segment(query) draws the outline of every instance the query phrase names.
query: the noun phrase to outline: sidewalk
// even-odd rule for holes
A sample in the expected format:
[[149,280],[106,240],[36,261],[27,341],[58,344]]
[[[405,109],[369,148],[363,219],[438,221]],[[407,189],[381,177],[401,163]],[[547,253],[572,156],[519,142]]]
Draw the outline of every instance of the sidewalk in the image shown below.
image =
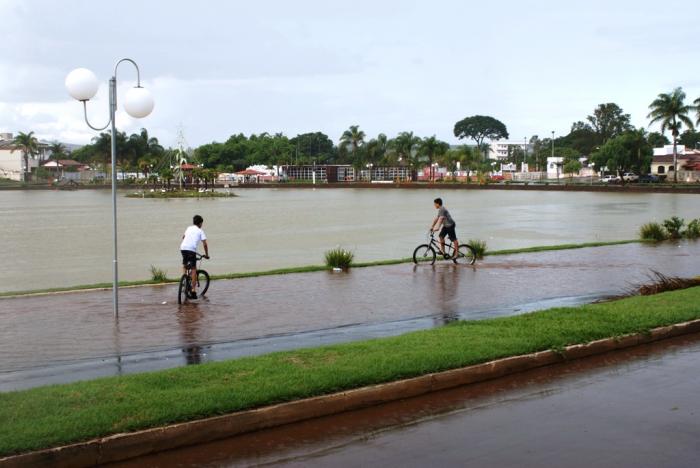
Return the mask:
[[470,268],[444,262],[433,267],[408,264],[353,269],[347,273],[320,272],[217,281],[212,283],[208,297],[192,304],[177,306],[175,285],[124,289],[120,291],[121,316],[115,322],[111,308],[111,291],[81,292],[0,300],[0,354],[0,391],[102,376],[150,370],[292,348],[396,334],[443,324],[456,319],[474,319],[513,314],[560,305],[578,304],[624,291],[634,284],[646,281],[650,268],[668,275],[694,276],[700,273],[696,267],[700,243],[651,245],[636,244],[491,257]]

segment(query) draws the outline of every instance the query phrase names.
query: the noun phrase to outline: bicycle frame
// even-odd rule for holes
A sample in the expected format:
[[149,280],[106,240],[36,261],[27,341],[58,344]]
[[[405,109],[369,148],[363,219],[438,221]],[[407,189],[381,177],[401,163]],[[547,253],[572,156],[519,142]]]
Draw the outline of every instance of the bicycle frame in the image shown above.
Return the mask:
[[[195,253],[196,258],[194,268],[199,271],[201,263],[204,256],[198,253]],[[185,267],[185,273],[186,275],[191,277],[193,267],[189,265]]]
[[[431,231],[428,234],[428,243],[435,251],[439,253],[440,249],[439,240],[436,240],[435,232]],[[448,238],[445,241],[445,254],[452,256],[454,252],[452,241]]]

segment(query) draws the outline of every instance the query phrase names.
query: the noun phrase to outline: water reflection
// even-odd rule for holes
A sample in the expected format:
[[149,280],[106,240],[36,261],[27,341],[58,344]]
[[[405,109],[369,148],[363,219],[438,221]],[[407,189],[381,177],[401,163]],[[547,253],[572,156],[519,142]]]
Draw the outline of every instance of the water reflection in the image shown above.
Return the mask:
[[189,303],[179,305],[177,313],[177,322],[183,346],[182,350],[186,365],[202,363],[206,355],[204,351],[204,347],[200,345],[202,338],[203,312],[198,303],[189,302]]

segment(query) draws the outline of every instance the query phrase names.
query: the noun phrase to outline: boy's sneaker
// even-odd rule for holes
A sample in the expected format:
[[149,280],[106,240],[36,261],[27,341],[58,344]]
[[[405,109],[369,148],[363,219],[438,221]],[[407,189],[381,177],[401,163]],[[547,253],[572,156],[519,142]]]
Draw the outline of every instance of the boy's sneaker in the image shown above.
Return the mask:
[[197,298],[197,293],[195,292],[190,292],[189,296],[191,300],[192,299],[197,299],[198,297]]

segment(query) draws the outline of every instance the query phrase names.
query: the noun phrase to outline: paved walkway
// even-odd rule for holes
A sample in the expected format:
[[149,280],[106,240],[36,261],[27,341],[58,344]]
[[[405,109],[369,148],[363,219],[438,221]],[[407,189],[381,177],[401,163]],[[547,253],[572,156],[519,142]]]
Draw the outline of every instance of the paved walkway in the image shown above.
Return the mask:
[[694,276],[700,273],[697,263],[700,242],[654,246],[636,244],[491,257],[471,268],[443,262],[434,267],[406,264],[384,267],[360,268],[344,273],[323,272],[262,277],[212,282],[208,297],[192,304],[177,306],[175,285],[120,290],[121,317],[115,322],[111,308],[111,291],[69,293],[0,300],[0,391],[44,384],[155,369],[297,347],[391,335],[442,324],[457,319],[471,319],[513,314],[558,305],[576,304],[619,293],[645,280],[652,268],[669,275]]
[[652,468],[700,466],[700,449],[697,442],[700,431],[700,415],[697,392],[700,387],[700,334],[683,337],[518,374],[504,378],[389,404],[253,433],[230,439],[164,453],[117,465],[123,467],[217,467],[240,466],[339,467],[354,466],[413,467],[587,467],[596,466]]

